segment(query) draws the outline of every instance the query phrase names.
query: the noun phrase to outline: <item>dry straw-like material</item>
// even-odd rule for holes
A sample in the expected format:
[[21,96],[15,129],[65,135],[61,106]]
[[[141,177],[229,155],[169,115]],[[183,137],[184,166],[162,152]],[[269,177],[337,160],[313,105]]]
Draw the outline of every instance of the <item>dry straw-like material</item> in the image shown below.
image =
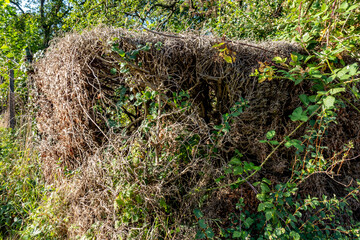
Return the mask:
[[[257,140],[264,139],[267,131],[276,129],[278,136],[285,136],[297,126],[288,117],[295,108],[300,106],[299,94],[311,91],[308,83],[296,87],[291,81],[275,80],[259,84],[255,78],[249,76],[260,62],[270,61],[275,56],[288,57],[291,52],[301,52],[300,46],[284,42],[271,42],[255,43],[240,41],[232,41],[190,33],[175,35],[145,31],[128,31],[123,29],[99,28],[81,34],[73,33],[54,41],[43,58],[36,65],[34,79],[37,90],[37,102],[39,109],[37,119],[38,128],[42,138],[40,148],[45,174],[49,181],[57,180],[62,183],[63,195],[71,213],[67,225],[69,238],[81,235],[95,228],[97,239],[115,239],[119,236],[129,236],[136,233],[137,238],[152,239],[169,234],[158,229],[169,229],[165,224],[178,226],[184,225],[178,234],[193,239],[194,230],[185,224],[191,217],[191,210],[202,201],[209,217],[215,218],[224,215],[226,210],[231,211],[241,193],[222,189],[215,191],[206,200],[199,198],[205,194],[196,190],[214,186],[214,179],[222,174],[222,169],[237,148],[244,156],[244,160],[260,164],[272,149]],[[117,90],[126,86],[126,96],[139,94],[145,91],[156,91],[161,94],[137,106],[134,100],[128,99],[128,104],[123,106],[124,124],[116,129],[109,127],[108,120],[112,115],[105,109],[115,109],[118,99]],[[288,178],[294,152],[289,149],[282,149],[273,156],[261,173],[275,182]],[[229,112],[232,106],[246,98],[249,105],[242,114],[231,121],[231,131],[214,140],[214,126],[222,123],[222,115]],[[190,108],[182,111],[175,107],[174,96],[182,91],[188,92]],[[137,208],[141,208],[145,222],[140,223],[135,221],[125,224],[118,221],[126,212],[137,213]],[[114,50],[120,49],[128,53],[148,45],[151,49],[138,51],[138,55],[123,68],[124,59]],[[138,196],[140,200],[129,203],[135,207],[131,210],[117,205],[116,199],[123,198],[123,192],[130,192],[131,198]],[[223,41],[236,60],[228,64],[214,45]],[[342,146],[349,136],[326,139],[334,150]],[[244,185],[244,192],[249,191],[249,208],[256,207],[255,196],[249,185]],[[358,129],[350,121],[329,130],[334,136],[348,125]],[[155,118],[151,118],[148,109],[153,103],[161,106]],[[353,133],[354,145],[359,148],[359,131]],[[173,222],[166,221],[171,210]],[[190,146],[190,150],[183,150],[183,145]],[[302,135],[301,129],[294,137]],[[212,152],[215,144],[218,151]]]
[[[98,137],[104,138],[108,131],[102,124],[102,119],[96,118],[93,108],[99,98],[104,99],[113,95],[116,88],[124,85],[142,90],[148,87],[154,90],[178,92],[181,90],[190,91],[191,99],[194,100],[200,117],[210,124],[220,123],[222,114],[228,112],[231,106],[242,97],[250,101],[252,106],[263,109],[263,117],[267,118],[271,111],[275,117],[288,104],[285,100],[286,96],[291,96],[292,92],[282,92],[282,86],[266,83],[261,86],[249,75],[260,61],[270,61],[273,56],[288,56],[291,52],[301,50],[295,45],[282,42],[267,42],[259,44],[252,44],[232,41],[227,43],[229,49],[236,53],[236,61],[232,64],[226,63],[213,46],[223,40],[210,36],[198,36],[194,34],[186,34],[175,37],[144,32],[130,32],[125,30],[103,29],[98,29],[80,34],[72,34],[56,41],[47,52],[46,57],[37,64],[35,79],[39,94],[38,102],[40,109],[38,116],[38,124],[39,130],[43,135],[43,158],[52,161],[56,159],[73,164],[82,164],[77,159],[85,159],[80,157],[85,152],[89,153],[99,145]],[[130,73],[111,75],[111,69],[118,68],[122,61],[119,55],[111,50],[111,42],[116,42],[119,48],[125,51],[135,50],[139,45],[143,46],[150,42],[154,45],[148,52],[140,51],[135,64],[129,65]],[[243,120],[258,121],[256,117],[248,116]],[[156,50],[154,44],[162,42],[161,50]],[[275,96],[285,99],[268,103]],[[255,124],[259,127],[268,128],[266,124]],[[291,84],[286,82],[285,90]],[[142,67],[137,66],[141,62]],[[216,100],[216,106],[212,106]]]

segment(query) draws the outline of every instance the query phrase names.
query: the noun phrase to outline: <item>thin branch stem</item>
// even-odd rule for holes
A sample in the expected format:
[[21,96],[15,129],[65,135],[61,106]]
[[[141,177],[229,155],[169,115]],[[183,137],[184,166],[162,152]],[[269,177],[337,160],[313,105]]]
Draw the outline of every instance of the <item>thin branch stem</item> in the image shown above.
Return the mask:
[[10,1],[10,3],[14,5],[24,14],[25,14],[25,12],[18,3],[14,1]]

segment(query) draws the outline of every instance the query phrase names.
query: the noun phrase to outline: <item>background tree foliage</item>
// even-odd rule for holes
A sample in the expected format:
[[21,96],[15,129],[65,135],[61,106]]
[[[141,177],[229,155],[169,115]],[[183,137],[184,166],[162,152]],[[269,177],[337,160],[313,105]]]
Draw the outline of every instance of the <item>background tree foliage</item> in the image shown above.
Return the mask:
[[193,0],[166,0],[162,1],[108,0],[97,1],[53,0],[21,1],[17,0],[7,1],[2,0],[1,6],[1,46],[2,66],[8,61],[14,60],[13,63],[20,63],[25,46],[29,46],[33,53],[47,47],[51,38],[69,31],[82,29],[100,24],[129,28],[141,28],[145,27],[149,29],[178,32],[186,30],[200,30],[204,33],[213,34],[230,38],[248,38],[256,40],[273,39],[281,39],[294,40],[302,42],[311,38],[312,42],[311,47],[320,46],[335,47],[333,42],[338,42],[350,52],[354,52],[358,48],[359,16],[358,4],[357,0],[347,1],[316,0],[300,1],[271,1]]
[[[16,69],[16,89],[26,95],[25,73],[26,69],[24,63],[27,47],[33,54],[48,47],[50,41],[53,37],[62,35],[66,32],[92,27],[101,24],[130,29],[139,29],[146,28],[158,31],[166,31],[179,32],[187,30],[197,30],[205,34],[212,34],[226,38],[262,40],[292,40],[300,43],[309,51],[320,51],[322,55],[348,53],[353,57],[358,58],[359,40],[359,6],[357,0],[344,1],[330,0],[265,1],[201,0],[159,0],[155,1],[129,0],[122,1],[116,0],[87,1],[65,0],[39,0],[35,1],[7,0],[2,0],[0,10],[0,74],[6,77],[6,72],[11,68]],[[1,87],[2,99],[6,99],[6,81]]]
[[305,1],[298,0],[294,1],[250,1],[212,0],[208,1],[202,0],[184,0],[142,1],[127,0],[123,1],[113,0],[91,1],[57,0],[15,1],[2,1],[1,15],[2,31],[1,44],[6,44],[15,56],[21,55],[21,51],[24,46],[29,46],[33,52],[47,47],[51,38],[55,36],[71,30],[79,30],[96,25],[101,24],[130,28],[141,28],[145,27],[149,29],[178,32],[186,30],[199,30],[209,34],[224,35],[229,38],[248,38],[256,40],[273,39],[282,39],[302,41],[310,35],[317,34],[311,38],[318,37],[319,46],[325,40],[327,47],[332,40],[340,41],[342,45],[352,48],[357,48],[359,12],[356,0],[350,1],[313,0]]

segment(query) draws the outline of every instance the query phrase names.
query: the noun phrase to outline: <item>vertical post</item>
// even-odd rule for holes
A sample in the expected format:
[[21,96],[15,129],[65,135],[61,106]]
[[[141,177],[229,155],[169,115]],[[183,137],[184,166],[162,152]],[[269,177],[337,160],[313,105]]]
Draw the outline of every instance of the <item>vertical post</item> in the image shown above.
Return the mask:
[[33,59],[33,57],[31,51],[29,47],[26,47],[25,51],[26,49],[26,61],[31,64]]
[[9,127],[13,129],[14,129],[16,124],[15,113],[15,107],[14,90],[14,70],[12,69],[10,70],[9,79],[10,83],[9,100]]
[[[3,113],[3,102],[1,98],[0,103],[0,113]],[[2,77],[0,74],[0,83],[1,85],[4,81],[3,75]]]

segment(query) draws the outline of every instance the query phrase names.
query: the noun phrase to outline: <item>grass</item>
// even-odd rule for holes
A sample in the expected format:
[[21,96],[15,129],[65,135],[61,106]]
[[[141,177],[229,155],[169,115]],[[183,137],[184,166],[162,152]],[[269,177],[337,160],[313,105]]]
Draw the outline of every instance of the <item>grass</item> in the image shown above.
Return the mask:
[[39,205],[40,200],[45,196],[46,190],[41,173],[41,169],[36,152],[32,148],[33,141],[31,140],[29,128],[21,131],[17,132],[4,128],[0,128],[0,239],[18,239],[22,230],[26,228],[27,222],[30,215]]

